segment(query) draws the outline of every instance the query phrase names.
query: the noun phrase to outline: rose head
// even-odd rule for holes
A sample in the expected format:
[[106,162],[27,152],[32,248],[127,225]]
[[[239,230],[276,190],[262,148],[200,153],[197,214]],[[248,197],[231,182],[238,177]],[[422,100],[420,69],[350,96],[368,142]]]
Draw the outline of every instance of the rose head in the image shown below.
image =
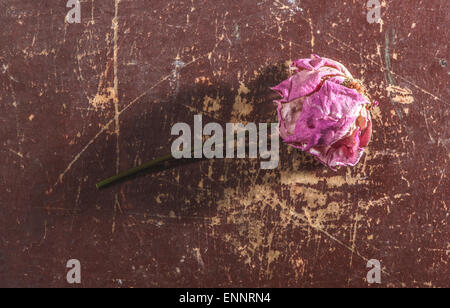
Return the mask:
[[340,63],[326,58],[322,58],[313,54],[310,59],[300,59],[291,64],[296,73],[272,89],[280,94],[282,98],[275,101],[278,106],[279,129],[281,138],[290,145],[314,155],[317,160],[335,170],[337,166],[353,166],[358,163],[371,138],[372,123],[370,113],[370,108],[373,104],[370,100],[361,83],[353,78],[349,71]]

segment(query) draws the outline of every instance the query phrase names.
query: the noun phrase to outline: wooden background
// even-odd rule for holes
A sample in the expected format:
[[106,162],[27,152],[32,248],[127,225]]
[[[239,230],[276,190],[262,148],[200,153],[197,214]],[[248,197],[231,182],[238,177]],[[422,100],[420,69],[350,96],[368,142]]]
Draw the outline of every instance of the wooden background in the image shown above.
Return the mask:
[[[382,24],[368,24],[366,1],[288,0],[233,1],[81,0],[82,24],[65,23],[66,1],[2,0],[0,4],[0,221],[0,287],[66,287],[66,261],[77,258],[82,264],[82,287],[368,287],[366,263],[370,258],[382,261],[382,287],[449,287],[449,178],[449,50],[450,2],[445,0],[415,1],[382,1]],[[99,193],[94,184],[110,175],[167,153],[174,138],[170,134],[171,125],[181,121],[193,125],[193,115],[202,113],[204,122],[267,122],[277,120],[269,88],[287,77],[286,64],[314,53],[340,61],[365,84],[380,104],[374,111],[374,138],[358,166],[333,172],[299,151],[280,145],[281,165],[275,170],[260,170],[258,159],[201,161],[155,174],[148,174]]]

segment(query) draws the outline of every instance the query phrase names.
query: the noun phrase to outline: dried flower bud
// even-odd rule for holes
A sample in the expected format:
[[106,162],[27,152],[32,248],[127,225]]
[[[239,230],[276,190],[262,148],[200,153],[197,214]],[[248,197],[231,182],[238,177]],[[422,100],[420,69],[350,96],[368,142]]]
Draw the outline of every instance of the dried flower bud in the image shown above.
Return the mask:
[[313,54],[310,59],[300,59],[291,64],[296,73],[272,89],[283,97],[275,101],[278,105],[279,129],[283,141],[294,147],[310,153],[315,156],[317,160],[335,170],[337,166],[353,166],[358,163],[371,138],[372,123],[370,113],[371,101],[361,82],[355,80],[348,70],[340,63],[326,58],[322,58]]

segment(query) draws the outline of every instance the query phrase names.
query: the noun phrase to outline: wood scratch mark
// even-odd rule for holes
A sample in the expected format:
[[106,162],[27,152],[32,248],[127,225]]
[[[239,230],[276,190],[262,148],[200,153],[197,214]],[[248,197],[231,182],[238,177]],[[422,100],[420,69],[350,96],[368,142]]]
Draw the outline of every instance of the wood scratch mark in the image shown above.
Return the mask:
[[64,176],[70,171],[72,167],[79,159],[88,148],[94,143],[97,138],[105,132],[114,121],[114,118],[107,123],[101,129],[83,148],[72,160],[68,165],[64,171],[59,175],[57,180],[53,186],[53,187],[49,189],[48,193],[52,191],[57,185],[62,183],[63,181]]
[[353,228],[353,235],[351,240],[352,246],[352,251],[350,259],[350,268],[352,267],[353,261],[353,251],[357,250],[356,249],[356,236],[357,232],[358,216],[357,218],[356,216],[355,221]]
[[389,82],[391,85],[395,85],[395,82],[392,76],[391,71],[391,66],[389,50],[389,32],[387,31],[385,35],[385,59],[386,71],[389,81]]
[[11,149],[8,149],[9,151],[23,159],[24,158],[23,154],[22,154]]
[[425,122],[427,130],[427,133],[429,137],[431,142],[434,143],[436,143],[435,139],[433,137],[430,132],[430,128],[427,117],[425,113],[426,112],[420,113],[423,115]]
[[[389,31],[386,31],[385,38],[385,51],[384,55],[385,63],[385,70],[387,78],[387,82],[389,86],[394,85],[395,87],[395,81],[391,73],[391,66],[389,50]],[[393,100],[393,94],[390,92],[388,93],[389,99],[396,113],[400,120],[402,120],[403,116],[403,114],[401,110],[397,107]]]
[[446,174],[446,168],[445,166],[444,170],[441,171],[441,175],[440,180],[439,180],[437,185],[436,186],[433,191],[433,194],[435,194],[437,190],[437,189],[440,185],[443,179]]
[[119,93],[118,64],[118,42],[119,30],[118,15],[119,5],[121,0],[115,0],[115,15],[113,20],[114,32],[114,92],[114,96],[115,118],[115,123],[116,145],[116,173],[119,173],[120,169],[120,126],[119,97]]
[[[114,36],[113,40],[114,44],[113,55],[114,85],[114,109],[115,113],[114,120],[115,124],[116,146],[116,174],[120,173],[120,121],[119,98],[119,88],[118,65],[118,54],[119,48],[118,44],[119,36],[119,16],[118,16],[120,0],[115,0],[115,14],[114,18],[112,22],[114,30]],[[115,230],[117,210],[120,206],[119,199],[117,191],[115,194],[114,209],[112,228],[112,232],[114,235]]]
[[307,19],[310,28],[311,38],[311,42],[310,40],[311,46],[311,52],[313,55],[314,51],[315,39],[314,33],[314,29],[312,21],[312,19],[310,18]]
[[[352,251],[350,257],[350,262],[349,267],[351,270],[353,263],[353,258],[354,252],[356,249],[356,238],[357,230],[358,216],[356,216],[355,219],[352,232],[349,234],[353,234],[351,236],[351,245]],[[351,276],[349,276],[347,282],[347,286],[350,286],[351,278]]]
[[94,13],[94,8],[95,8],[94,4],[95,0],[91,0],[91,19],[90,23],[93,25],[95,24]]
[[205,265],[199,248],[195,248],[193,249],[194,255],[197,261],[203,270],[205,269]]
[[73,226],[75,221],[77,209],[78,209],[81,193],[82,182],[80,180],[80,183],[77,190],[77,196],[76,194],[75,204],[72,210],[72,218],[70,230],[72,232],[73,230]]
[[118,210],[122,213],[123,213],[122,210],[119,199],[117,192],[115,195],[114,204],[114,210],[112,226],[112,234],[114,234],[115,233],[116,223],[117,210]]
[[77,44],[77,54],[76,59],[77,57],[78,74],[81,81],[84,81],[84,78],[82,72],[81,65],[80,61],[81,57],[79,53],[79,44]]
[[41,240],[39,245],[43,245],[42,244],[47,238],[47,231],[48,233],[47,226],[48,223],[46,219],[44,222],[44,234]]

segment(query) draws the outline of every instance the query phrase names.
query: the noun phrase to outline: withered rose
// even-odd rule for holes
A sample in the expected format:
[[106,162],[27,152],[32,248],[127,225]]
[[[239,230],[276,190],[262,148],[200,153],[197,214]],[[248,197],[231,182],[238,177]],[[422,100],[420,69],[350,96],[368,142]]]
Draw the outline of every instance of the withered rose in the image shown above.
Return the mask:
[[353,166],[358,163],[371,138],[372,124],[370,112],[370,107],[374,104],[370,100],[361,83],[353,78],[350,72],[340,63],[332,60],[313,55],[308,59],[300,59],[291,64],[296,73],[272,89],[280,94],[282,98],[275,101],[278,106],[279,128],[281,139],[290,145],[314,155],[316,159],[334,170],[339,166]]

